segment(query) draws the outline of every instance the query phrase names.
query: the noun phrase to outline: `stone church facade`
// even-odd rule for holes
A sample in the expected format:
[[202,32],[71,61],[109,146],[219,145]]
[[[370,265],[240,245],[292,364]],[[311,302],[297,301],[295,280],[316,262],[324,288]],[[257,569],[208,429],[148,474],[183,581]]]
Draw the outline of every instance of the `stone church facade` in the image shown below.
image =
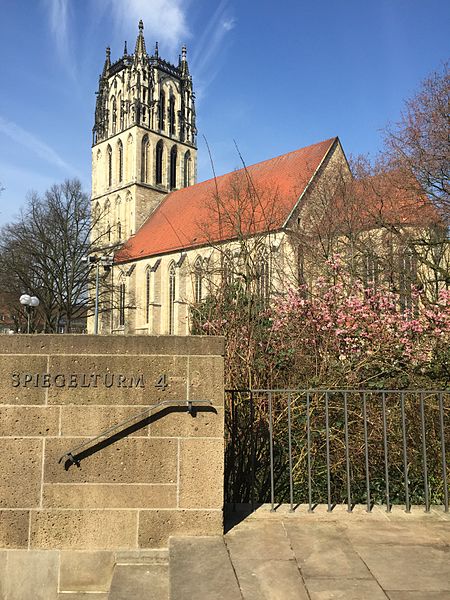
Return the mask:
[[[177,67],[160,58],[157,44],[152,55],[147,54],[141,21],[133,55],[128,53],[126,44],[122,58],[112,64],[108,47],[97,94],[92,152],[92,195],[93,241],[99,255],[111,257],[114,266],[101,277],[98,331],[105,334],[188,335],[191,330],[191,309],[236,277],[246,281],[263,302],[268,302],[271,296],[305,281],[305,266],[299,258],[298,240],[320,211],[322,202],[334,196],[338,180],[351,181],[352,176],[339,139],[333,138],[201,183],[196,183],[196,129],[193,85],[184,46]],[[94,331],[94,318],[89,318],[88,331]]]

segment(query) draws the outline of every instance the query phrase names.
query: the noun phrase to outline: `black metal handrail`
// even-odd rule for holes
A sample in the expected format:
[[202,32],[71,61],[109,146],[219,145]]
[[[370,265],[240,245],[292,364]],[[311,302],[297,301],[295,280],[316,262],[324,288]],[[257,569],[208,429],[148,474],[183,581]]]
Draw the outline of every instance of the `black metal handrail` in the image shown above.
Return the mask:
[[108,435],[145,415],[149,414],[154,410],[163,406],[185,406],[188,413],[192,415],[193,414],[194,404],[208,405],[212,405],[212,401],[206,400],[164,400],[156,404],[148,406],[143,410],[125,419],[113,426],[103,431],[96,436],[87,440],[65,453],[59,458],[58,463],[59,465],[63,460],[67,460],[71,463],[79,466],[79,463],[74,456],[74,453],[90,445],[100,439],[107,437]]

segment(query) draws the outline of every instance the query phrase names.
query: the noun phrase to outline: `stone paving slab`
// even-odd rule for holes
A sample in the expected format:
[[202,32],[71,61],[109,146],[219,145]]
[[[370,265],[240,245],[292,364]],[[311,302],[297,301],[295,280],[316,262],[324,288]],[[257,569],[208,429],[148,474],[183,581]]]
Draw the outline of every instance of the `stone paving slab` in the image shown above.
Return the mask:
[[223,537],[218,537],[201,538],[197,537],[175,538],[170,539],[169,561],[170,600],[242,600],[242,597]]
[[168,600],[169,595],[168,574],[168,567],[165,565],[146,565],[117,565],[115,568],[110,590],[108,600]]
[[233,564],[244,600],[310,600],[297,564],[295,560],[259,560],[251,559],[249,560],[240,559],[233,560]]
[[386,596],[384,592],[375,580],[360,580],[339,578],[337,579],[317,579],[306,580],[307,589],[311,600],[386,600]]
[[346,528],[333,523],[295,523],[287,520],[284,524],[296,558],[302,573],[307,578],[333,578],[370,579],[371,575],[365,564],[346,538]]
[[449,596],[448,592],[432,592],[428,591],[425,593],[421,591],[387,591],[387,597],[391,600],[449,600]]
[[397,591],[404,590],[428,592],[429,591],[446,591],[450,599],[450,546],[433,546],[415,545],[401,546],[379,544],[375,545],[356,546],[356,550],[365,562],[373,575],[384,589]]
[[29,552],[25,550],[18,550],[14,551],[8,551],[6,562],[5,577],[5,598],[8,600],[57,600],[57,594],[58,562],[58,552],[54,551],[37,551]]
[[226,543],[231,556],[233,560],[263,559],[270,560],[289,560],[295,558],[292,549],[282,522],[279,519],[278,522],[250,522],[246,523],[227,534]]

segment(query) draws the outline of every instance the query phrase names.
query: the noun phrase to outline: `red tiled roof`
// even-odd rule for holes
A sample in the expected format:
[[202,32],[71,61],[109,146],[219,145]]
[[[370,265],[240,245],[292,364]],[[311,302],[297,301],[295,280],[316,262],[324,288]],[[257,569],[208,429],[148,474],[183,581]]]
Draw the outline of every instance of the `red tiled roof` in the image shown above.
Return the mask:
[[344,189],[339,190],[322,215],[318,224],[321,229],[333,230],[334,234],[359,231],[387,226],[423,226],[438,225],[441,221],[435,207],[420,187],[419,183],[408,174],[395,170],[373,176],[351,181],[344,185]]
[[116,253],[115,262],[126,262],[142,258],[219,242],[266,231],[276,231],[283,226],[319,166],[337,139],[333,138],[298,150],[168,194],[164,200],[132,238]]

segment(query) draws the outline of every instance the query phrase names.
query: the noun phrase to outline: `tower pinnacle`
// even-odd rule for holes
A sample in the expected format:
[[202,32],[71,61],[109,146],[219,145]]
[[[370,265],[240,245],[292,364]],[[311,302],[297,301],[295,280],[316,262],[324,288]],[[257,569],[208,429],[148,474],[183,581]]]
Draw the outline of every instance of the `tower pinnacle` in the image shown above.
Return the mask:
[[136,55],[141,54],[146,54],[146,50],[144,37],[143,35],[144,25],[142,19],[139,22],[139,32],[137,37],[135,49],[135,53]]

